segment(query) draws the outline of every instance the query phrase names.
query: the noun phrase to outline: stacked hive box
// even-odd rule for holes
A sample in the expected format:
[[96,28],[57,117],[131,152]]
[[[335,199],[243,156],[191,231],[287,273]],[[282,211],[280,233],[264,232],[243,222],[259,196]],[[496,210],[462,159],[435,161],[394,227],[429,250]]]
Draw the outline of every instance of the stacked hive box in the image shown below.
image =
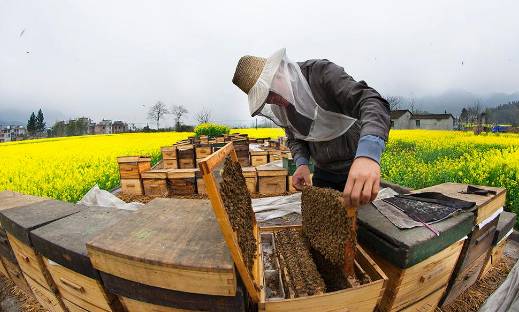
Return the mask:
[[[358,210],[358,240],[379,265],[389,278],[386,290],[378,308],[381,311],[434,311],[446,290],[467,236],[472,231],[473,223],[475,218],[473,212],[463,212],[432,225],[440,234],[438,236],[425,227],[418,227],[402,230],[395,226],[370,203]],[[434,187],[430,189],[424,189],[415,191],[440,191]],[[460,196],[455,194],[447,194],[455,198]]]
[[212,153],[211,146],[210,144],[201,144],[195,148],[196,160],[197,167],[200,160],[208,156]]
[[67,311],[66,305],[58,294],[58,290],[45,265],[42,257],[33,247],[30,232],[49,223],[79,212],[84,207],[53,200],[48,200],[20,207],[4,210],[0,214],[0,219],[2,226],[5,230],[10,244],[14,252],[17,261],[26,280],[39,303],[45,308],[50,311]]
[[256,167],[258,179],[258,192],[261,194],[281,194],[287,192],[287,177],[288,171],[281,167],[272,164],[268,164]]
[[477,203],[473,212],[475,220],[467,239],[464,244],[443,299],[442,300],[442,306],[451,302],[472,285],[476,282],[482,270],[490,255],[490,251],[497,225],[499,215],[505,202],[506,194],[505,189],[492,187],[482,186],[480,188],[489,190],[496,193],[487,195],[465,194],[467,184],[450,183],[446,183],[423,189],[423,191],[439,192],[447,196]]
[[481,276],[485,275],[489,271],[491,267],[497,265],[501,260],[505,247],[508,236],[513,232],[513,227],[516,222],[516,214],[511,212],[504,211],[500,214],[494,237],[492,243],[490,254],[486,263],[482,271]]
[[167,146],[161,148],[162,157],[163,161],[163,168],[166,169],[174,169],[178,168],[177,157],[177,151],[176,146]]
[[238,139],[233,141],[233,142],[238,159],[239,162],[242,167],[246,167],[250,166],[249,145],[249,141],[246,139]]
[[[15,283],[15,285],[28,294],[32,294],[32,292],[24,277],[7,237],[7,234],[4,229],[0,225],[0,261],[2,266],[5,270],[3,273]],[[21,194],[9,191],[2,191],[0,194],[0,211],[23,206],[34,203],[41,202],[48,200],[44,198]]]
[[195,153],[194,146],[191,144],[183,144],[185,145],[181,145],[177,146],[178,164],[178,168],[183,169],[188,169],[195,168]]
[[58,289],[65,306],[71,311],[120,311],[119,303],[116,297],[105,291],[98,272],[93,267],[87,255],[86,242],[96,235],[132,213],[129,211],[106,207],[86,207],[82,211],[46,225],[30,232],[34,249],[42,256],[43,262]]
[[196,173],[199,169],[178,169],[176,170],[172,170],[167,173],[167,177],[170,185],[171,185],[171,193],[174,195],[188,195],[197,193],[196,188],[197,185],[196,180]]
[[170,188],[168,184],[168,173],[176,169],[154,169],[141,173],[144,190],[144,194],[150,196],[168,196],[170,193]]
[[243,174],[249,191],[252,194],[257,193],[257,171],[255,167],[242,167]]
[[139,195],[143,195],[144,191],[143,186],[141,180],[141,175],[142,173],[151,169],[151,158],[135,156],[127,156],[125,157],[118,157],[119,169],[120,174],[121,188],[122,192],[129,194]]
[[[337,291],[304,296],[292,299],[279,298],[271,299],[266,293],[266,272],[263,266],[262,240],[264,235],[260,231],[253,216],[251,224],[247,223],[252,229],[239,226],[235,230],[229,220],[236,220],[237,216],[229,215],[238,211],[224,206],[218,185],[220,181],[219,177],[223,162],[228,156],[232,157],[232,161],[237,164],[238,160],[230,143],[217,153],[202,162],[201,167],[211,203],[222,233],[235,265],[248,292],[250,298],[257,303],[260,311],[373,311],[383,291],[386,277],[371,258],[359,247],[356,254],[356,258],[360,269],[369,275],[370,281],[360,286]],[[252,234],[255,245],[255,251],[247,250],[247,254],[254,252],[257,256],[250,265],[245,264],[245,253],[236,237],[251,237]],[[241,184],[238,189],[245,188]],[[248,208],[240,207],[240,211]],[[251,212],[245,212],[246,216]],[[282,285],[278,279],[278,285]]]
[[251,163],[252,166],[257,167],[268,163],[268,151],[250,151]]
[[233,263],[208,201],[185,199],[163,199],[159,198],[152,201],[135,213],[107,229],[86,244],[93,266],[100,271],[105,287],[112,293],[117,295],[128,312],[155,311],[167,312],[180,311],[245,311],[245,296],[237,281]]

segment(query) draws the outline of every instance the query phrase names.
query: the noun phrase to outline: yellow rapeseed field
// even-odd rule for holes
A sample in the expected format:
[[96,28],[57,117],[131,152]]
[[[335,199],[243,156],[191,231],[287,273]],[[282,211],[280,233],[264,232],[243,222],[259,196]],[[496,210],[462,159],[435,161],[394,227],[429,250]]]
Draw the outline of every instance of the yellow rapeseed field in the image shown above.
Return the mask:
[[[186,138],[193,133],[163,132],[165,133],[145,133],[72,137],[4,143],[0,144],[0,191],[5,189],[70,201],[78,201],[96,182],[102,189],[111,189],[118,186],[119,180],[116,157],[124,155],[142,155],[151,156],[155,162],[160,158],[160,147]],[[507,205],[519,213],[519,134],[483,134],[477,136],[469,132],[413,130],[391,130],[388,144],[382,158],[382,174],[385,179],[408,187],[419,188],[449,181],[506,187],[508,192]],[[273,128],[261,128],[257,129],[234,129],[230,132],[247,133],[251,137],[269,137],[276,138],[284,134],[283,129]]]

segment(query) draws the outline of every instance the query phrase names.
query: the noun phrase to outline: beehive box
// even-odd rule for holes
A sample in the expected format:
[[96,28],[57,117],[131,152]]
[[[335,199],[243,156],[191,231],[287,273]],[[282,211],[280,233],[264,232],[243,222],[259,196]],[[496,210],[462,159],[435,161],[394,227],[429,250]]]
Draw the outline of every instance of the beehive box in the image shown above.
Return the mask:
[[161,147],[162,159],[177,159],[177,150],[176,146],[163,146],[165,147]]
[[155,169],[151,170],[142,173],[142,181],[144,189],[144,194],[148,196],[168,196],[170,193],[170,189],[168,179],[168,173],[177,169]]
[[[363,270],[369,274],[372,281],[359,287],[355,287],[333,292],[290,299],[267,299],[265,292],[265,282],[264,278],[262,244],[260,232],[254,217],[251,224],[252,228],[246,231],[252,230],[255,246],[255,252],[258,256],[247,266],[244,250],[240,246],[236,237],[243,237],[244,233],[234,231],[227,211],[223,204],[223,200],[220,193],[222,189],[221,183],[222,179],[221,170],[226,157],[231,157],[233,162],[237,162],[237,157],[233,149],[232,143],[228,145],[202,162],[201,167],[206,184],[207,191],[217,220],[226,243],[230,251],[233,261],[252,300],[258,304],[260,311],[373,311],[382,294],[386,277],[371,258],[359,246],[356,259]],[[247,186],[239,185],[240,190]],[[240,203],[244,194],[240,194]]]
[[195,152],[194,148],[192,144],[187,144],[185,145],[177,146],[178,166],[178,168],[182,169],[195,168]]
[[93,266],[100,271],[105,287],[111,292],[118,295],[128,312],[154,311],[179,311],[175,309],[201,311],[244,311],[244,296],[237,281],[233,263],[208,200],[157,198],[125,219],[106,229],[88,242],[87,247]]
[[[16,259],[15,255],[7,238],[7,234],[0,224],[0,261],[2,262],[3,266],[7,272],[7,276],[15,283],[15,285],[24,291],[28,294],[33,294],[23,275]],[[45,198],[22,194],[10,191],[2,191],[0,194],[0,211],[23,206],[34,203],[41,202],[49,199]]]
[[120,176],[121,180],[126,179],[139,179],[142,172],[146,171],[151,169],[151,158],[136,156],[125,156],[123,157],[118,157],[117,159],[119,166]]
[[84,309],[88,311],[116,311],[120,304],[116,297],[105,291],[98,272],[93,267],[87,254],[86,243],[93,237],[131,214],[131,211],[105,207],[86,207],[82,211],[43,226],[30,232],[31,238],[34,248],[43,258],[43,262],[58,289],[60,294],[69,310],[74,311]]
[[250,151],[251,166],[257,167],[268,163],[268,151]]
[[245,178],[245,181],[247,185],[247,188],[251,194],[257,193],[257,172],[255,167],[242,167],[242,171]]
[[281,194],[287,192],[287,177],[288,171],[284,168],[273,165],[266,164],[268,165],[257,166],[258,186],[258,192],[262,194]]
[[282,159],[281,155],[281,151],[277,150],[271,150],[269,151],[268,152],[268,161],[270,162],[277,161]]
[[163,165],[163,169],[177,169],[178,167],[178,160],[176,159],[163,159],[162,161]]
[[197,194],[203,195],[207,194],[205,186],[205,181],[204,183],[203,177],[200,170],[196,170],[195,172],[196,184]]
[[167,176],[169,183],[171,187],[171,193],[175,195],[185,195],[196,194],[196,171],[199,169],[178,169],[169,171]]
[[30,235],[31,231],[52,222],[63,218],[81,211],[85,207],[48,199],[47,201],[39,202],[20,207],[5,210],[0,212],[0,222],[7,233],[7,237],[26,280],[39,302],[43,306],[51,311],[66,311],[65,304],[58,295],[57,288],[44,264],[43,258],[33,247]]
[[121,186],[121,192],[126,194],[139,195],[144,195],[144,190],[142,182],[143,181],[139,178],[140,179],[122,179],[120,180]]
[[201,145],[196,147],[195,149],[196,157],[197,159],[201,159],[206,157],[210,155],[212,153],[212,149],[210,145],[208,144],[201,144]]

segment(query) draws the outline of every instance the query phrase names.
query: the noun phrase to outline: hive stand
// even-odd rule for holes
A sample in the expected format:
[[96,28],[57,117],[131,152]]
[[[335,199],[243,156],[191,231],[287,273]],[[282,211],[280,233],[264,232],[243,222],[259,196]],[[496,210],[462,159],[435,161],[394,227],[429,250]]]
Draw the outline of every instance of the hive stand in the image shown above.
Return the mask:
[[[12,280],[15,284],[18,287],[31,296],[32,292],[23,275],[17,261],[14,253],[8,240],[6,231],[0,226],[0,261],[5,269],[7,274],[6,276]],[[49,200],[45,198],[22,194],[10,191],[2,191],[0,194],[0,211],[23,206],[33,203]]]
[[80,212],[48,224],[32,231],[30,235],[35,250],[43,256],[43,261],[59,291],[66,306],[72,311],[83,309],[90,311],[117,311],[122,310],[116,297],[106,292],[103,286],[98,272],[93,267],[87,253],[86,242],[96,235],[132,213],[131,211],[107,207],[87,207]]
[[23,206],[0,211],[0,222],[7,233],[7,237],[26,280],[38,301],[43,307],[50,311],[67,311],[65,304],[59,296],[57,288],[52,279],[44,263],[42,256],[34,249],[30,235],[31,231],[52,222],[76,213],[84,209],[84,206],[76,205],[54,200],[48,200]]
[[251,299],[258,304],[260,311],[296,311],[300,312],[311,311],[373,311],[382,295],[387,278],[372,259],[359,246],[356,259],[360,266],[370,277],[372,282],[361,286],[323,294],[290,299],[267,300],[264,283],[260,231],[254,218],[253,223],[253,231],[257,247],[257,255],[251,271],[246,267],[242,252],[238,244],[237,235],[233,230],[219,191],[219,186],[221,179],[221,172],[224,160],[229,155],[234,162],[239,162],[232,143],[228,143],[226,146],[202,161],[200,165],[212,207],[226,243],[230,251],[232,258],[247,291]]
[[205,200],[157,198],[125,219],[106,229],[87,243],[88,253],[94,267],[101,272],[103,282],[108,291],[118,295],[125,308],[129,311],[178,311],[175,309],[223,311],[239,311],[244,309],[244,299],[242,290],[238,284],[230,254],[226,247],[209,203]]

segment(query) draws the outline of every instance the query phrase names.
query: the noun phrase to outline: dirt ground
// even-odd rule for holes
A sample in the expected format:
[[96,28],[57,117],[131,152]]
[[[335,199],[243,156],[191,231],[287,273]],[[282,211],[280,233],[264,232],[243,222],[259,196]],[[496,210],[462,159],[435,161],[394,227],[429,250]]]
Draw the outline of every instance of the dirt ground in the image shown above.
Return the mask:
[[29,296],[21,290],[10,280],[4,276],[0,274],[0,311],[5,312],[42,312],[46,311],[41,306],[32,296]]

